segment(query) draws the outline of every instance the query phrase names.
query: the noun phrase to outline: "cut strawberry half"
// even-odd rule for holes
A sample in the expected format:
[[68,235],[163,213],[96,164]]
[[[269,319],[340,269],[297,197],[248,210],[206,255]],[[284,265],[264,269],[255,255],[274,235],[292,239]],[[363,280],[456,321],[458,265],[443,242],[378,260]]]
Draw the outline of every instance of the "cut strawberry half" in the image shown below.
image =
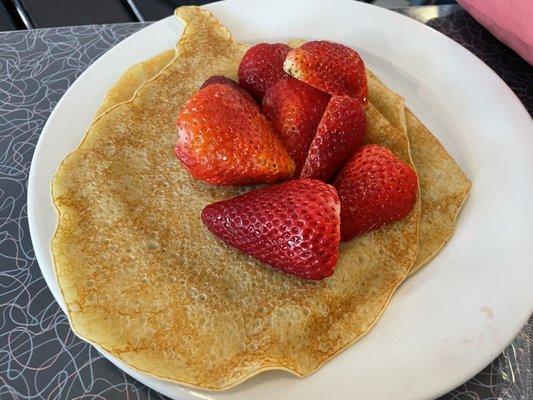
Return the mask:
[[338,258],[340,235],[340,205],[337,193],[333,187],[320,181],[308,179],[297,179],[285,183],[251,191],[243,195],[227,200],[218,202],[205,207],[202,213],[202,221],[209,230],[227,244],[265,263],[286,273],[302,278],[317,280],[330,276],[334,271]]
[[202,89],[192,96],[180,113],[177,121],[178,139],[174,152],[194,178],[210,183],[224,185],[242,185],[258,183],[270,183],[286,179],[294,174],[294,163],[268,121],[260,112],[259,108],[238,90],[227,84],[213,83]]
[[366,115],[359,101],[349,96],[332,96],[319,125],[311,145],[300,176],[328,181],[335,173],[355,152],[363,143],[367,124]]
[[285,59],[283,67],[288,74],[316,88],[332,95],[346,95],[354,97],[364,103],[367,96],[367,83],[364,62],[356,51],[344,45],[327,41],[311,41],[291,50]]
[[416,172],[408,165],[393,154],[390,150],[375,144],[362,146],[348,163],[341,170],[334,183],[341,201],[341,234],[342,240],[347,240],[395,221],[401,220],[411,212],[416,201],[418,186]]
[[307,156],[308,150],[329,100],[330,96],[294,78],[286,76],[269,88],[266,92],[262,102],[262,111],[272,123],[275,129],[295,163],[295,176],[299,176]]
[[283,69],[283,63],[290,49],[286,44],[278,43],[273,44],[265,43],[260,43],[250,48],[245,54],[242,59],[238,70],[239,84],[260,102],[266,90],[280,79],[286,75]]

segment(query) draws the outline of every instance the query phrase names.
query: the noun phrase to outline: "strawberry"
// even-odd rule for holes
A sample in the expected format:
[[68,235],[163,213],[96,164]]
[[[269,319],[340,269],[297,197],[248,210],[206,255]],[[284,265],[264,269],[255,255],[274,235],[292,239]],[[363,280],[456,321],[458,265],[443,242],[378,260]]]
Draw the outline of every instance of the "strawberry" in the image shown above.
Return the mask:
[[408,215],[415,204],[418,187],[416,173],[412,168],[393,154],[390,150],[375,144],[363,145],[342,169],[334,182],[341,201],[341,236],[343,241],[381,227],[387,224],[401,219]]
[[210,183],[224,185],[243,185],[257,183],[270,183],[291,177],[294,172],[294,163],[269,123],[256,105],[252,104],[240,91],[227,84],[213,83],[200,90],[190,98],[180,113],[177,122],[177,128],[179,137],[175,150],[176,155],[195,178]]
[[356,98],[366,103],[367,91],[367,85],[364,62],[356,51],[341,44],[325,41],[311,41],[291,50],[285,59],[283,67],[288,74],[303,81],[316,88],[332,95],[348,95]]
[[250,48],[245,54],[242,59],[238,69],[239,84],[259,101],[261,100],[266,90],[280,79],[286,75],[283,69],[283,63],[290,49],[286,44],[276,43],[277,44],[260,43]]
[[308,179],[298,179],[276,185],[252,191],[237,197],[209,205],[202,211],[202,221],[211,232],[228,244],[283,272],[302,278],[317,280],[330,276],[334,271],[338,259],[340,236],[340,201],[334,188],[324,182]]
[[332,96],[323,115],[311,145],[300,176],[328,181],[341,166],[354,154],[355,150],[363,144],[366,128],[366,115],[359,101],[349,96]]
[[229,85],[240,92],[250,100],[253,104],[257,105],[255,99],[235,81],[227,77],[220,75],[213,75],[204,82],[200,88],[201,89],[211,84],[216,83],[225,84]]
[[325,110],[330,96],[294,78],[287,76],[277,82],[267,90],[262,102],[262,111],[271,122],[295,163],[295,176],[299,176],[318,125]]

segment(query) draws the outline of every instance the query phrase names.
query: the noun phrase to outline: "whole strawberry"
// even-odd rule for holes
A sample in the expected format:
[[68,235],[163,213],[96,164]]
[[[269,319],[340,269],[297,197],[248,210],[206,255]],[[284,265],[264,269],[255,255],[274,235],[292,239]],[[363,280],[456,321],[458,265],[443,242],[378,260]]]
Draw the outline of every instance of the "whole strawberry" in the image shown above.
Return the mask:
[[360,102],[354,98],[347,96],[333,96],[328,104],[309,149],[302,172],[300,176],[328,181],[335,173],[354,153],[363,143],[367,124],[365,112]]
[[200,88],[202,89],[209,85],[214,83],[225,84],[229,85],[241,93],[250,100],[253,104],[257,105],[255,99],[235,81],[227,77],[220,75],[213,75],[204,82]]
[[308,179],[298,179],[250,192],[234,198],[209,205],[202,211],[202,221],[210,231],[229,245],[265,263],[286,273],[302,278],[317,280],[330,276],[334,271],[338,257],[340,237],[340,205],[338,195],[333,187],[320,181]]
[[329,100],[330,96],[294,78],[287,76],[277,82],[267,90],[262,102],[262,111],[271,122],[295,163],[295,176],[299,176],[307,156],[308,150]]
[[367,83],[364,62],[356,51],[344,45],[327,41],[311,41],[291,50],[285,59],[283,67],[288,74],[316,88],[332,95],[347,95],[356,98],[366,103],[367,91]]
[[243,185],[257,183],[270,183],[286,179],[294,174],[294,163],[268,121],[260,112],[259,108],[238,90],[227,84],[213,83],[200,90],[190,98],[180,113],[177,121],[178,139],[174,152],[194,178],[214,184],[227,185]]
[[334,182],[341,201],[341,237],[343,241],[351,239],[364,233],[381,227],[391,222],[400,220],[409,214],[415,204],[418,187],[416,173],[411,167],[397,157],[389,150],[378,145],[363,145],[342,169]]
[[286,75],[283,69],[283,62],[291,48],[285,44],[277,43],[273,44],[265,43],[260,43],[250,48],[245,54],[242,59],[238,69],[239,84],[260,102],[266,90],[280,79]]

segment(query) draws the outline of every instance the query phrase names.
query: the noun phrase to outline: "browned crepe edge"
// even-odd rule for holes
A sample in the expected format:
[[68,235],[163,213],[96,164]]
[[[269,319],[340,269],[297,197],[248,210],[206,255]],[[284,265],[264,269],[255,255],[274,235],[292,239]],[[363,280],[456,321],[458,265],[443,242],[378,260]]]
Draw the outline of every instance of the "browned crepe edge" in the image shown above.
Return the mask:
[[[416,130],[423,132],[424,139],[432,142],[434,147],[442,154],[449,158],[453,165],[459,175],[459,178],[468,182],[461,195],[462,199],[455,212],[452,219],[452,226],[447,235],[442,237],[438,246],[433,249],[430,253],[423,258],[420,258],[420,253],[409,274],[411,276],[420,270],[434,257],[439,253],[449,240],[455,231],[458,217],[467,198],[472,184],[450,154],[446,150],[442,144],[412,112],[409,108],[404,105],[404,98],[390,89],[371,71],[368,69],[366,70],[369,88],[369,97],[392,125],[403,130],[406,134],[410,142],[414,139],[413,135],[420,135],[420,133],[410,131],[407,118],[415,119]],[[398,107],[393,105],[398,103]],[[419,180],[419,189],[420,187],[420,178]]]
[[[441,238],[441,241],[439,245],[423,259],[419,259],[418,257],[409,273],[409,277],[419,271],[440,252],[449,241],[455,231],[458,222],[458,218],[467,199],[473,183],[467,177],[451,156],[447,152],[445,148],[441,143],[417,117],[408,107],[405,107],[405,113],[407,118],[414,118],[416,121],[420,129],[424,130],[427,135],[427,139],[432,141],[436,147],[437,147],[448,154],[460,173],[462,174],[462,178],[466,180],[467,183],[464,187],[461,193],[461,200],[456,209],[452,219],[452,226],[447,235]],[[406,125],[409,126],[408,122]]]

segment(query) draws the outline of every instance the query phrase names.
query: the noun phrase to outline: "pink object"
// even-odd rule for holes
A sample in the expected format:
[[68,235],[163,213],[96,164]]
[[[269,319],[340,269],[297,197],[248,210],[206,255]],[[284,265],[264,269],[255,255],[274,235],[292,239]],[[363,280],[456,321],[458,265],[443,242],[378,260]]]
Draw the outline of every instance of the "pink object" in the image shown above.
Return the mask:
[[473,17],[501,41],[510,47],[526,60],[529,64],[533,64],[533,0],[457,0]]

